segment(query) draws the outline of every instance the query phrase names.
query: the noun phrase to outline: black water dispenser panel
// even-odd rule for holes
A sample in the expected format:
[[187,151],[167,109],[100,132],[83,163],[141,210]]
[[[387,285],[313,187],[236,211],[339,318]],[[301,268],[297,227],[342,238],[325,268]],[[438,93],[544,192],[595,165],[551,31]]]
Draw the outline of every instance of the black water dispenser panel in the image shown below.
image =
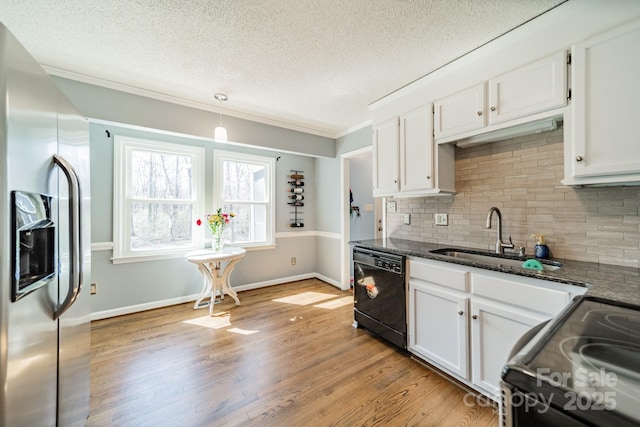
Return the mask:
[[19,191],[12,191],[12,246],[13,272],[12,301],[16,301],[49,282],[55,275],[55,225],[51,215],[51,207],[52,197],[45,195]]

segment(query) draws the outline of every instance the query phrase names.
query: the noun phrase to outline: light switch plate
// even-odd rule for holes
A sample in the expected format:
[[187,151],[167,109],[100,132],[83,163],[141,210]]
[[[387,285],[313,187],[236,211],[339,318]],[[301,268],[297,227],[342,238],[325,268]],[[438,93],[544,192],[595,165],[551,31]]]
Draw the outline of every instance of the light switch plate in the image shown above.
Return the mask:
[[411,214],[404,214],[404,224],[406,225],[410,225],[411,223]]
[[435,219],[435,225],[439,225],[446,226],[448,225],[448,215],[446,214],[437,214],[437,213],[434,215]]

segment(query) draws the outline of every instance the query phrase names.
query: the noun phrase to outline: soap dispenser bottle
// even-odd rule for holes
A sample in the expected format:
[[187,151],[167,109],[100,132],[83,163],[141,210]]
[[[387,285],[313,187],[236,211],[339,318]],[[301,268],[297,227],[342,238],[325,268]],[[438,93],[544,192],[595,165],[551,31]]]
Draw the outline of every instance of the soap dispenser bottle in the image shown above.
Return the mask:
[[536,258],[545,259],[549,259],[549,247],[545,244],[544,235],[540,234],[533,234],[530,236],[536,240],[535,251],[534,253]]

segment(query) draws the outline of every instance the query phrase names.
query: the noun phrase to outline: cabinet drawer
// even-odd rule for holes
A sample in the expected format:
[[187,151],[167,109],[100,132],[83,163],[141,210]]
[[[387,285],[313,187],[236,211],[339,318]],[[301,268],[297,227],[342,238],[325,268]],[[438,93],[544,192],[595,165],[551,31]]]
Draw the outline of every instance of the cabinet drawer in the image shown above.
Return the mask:
[[453,268],[442,266],[440,263],[427,261],[410,259],[409,266],[409,274],[411,278],[414,278],[464,292],[467,292],[468,272]]
[[479,295],[509,304],[523,307],[543,313],[554,315],[558,313],[567,306],[570,302],[571,297],[568,291],[552,289],[545,287],[483,275],[471,274],[471,292],[475,295]]

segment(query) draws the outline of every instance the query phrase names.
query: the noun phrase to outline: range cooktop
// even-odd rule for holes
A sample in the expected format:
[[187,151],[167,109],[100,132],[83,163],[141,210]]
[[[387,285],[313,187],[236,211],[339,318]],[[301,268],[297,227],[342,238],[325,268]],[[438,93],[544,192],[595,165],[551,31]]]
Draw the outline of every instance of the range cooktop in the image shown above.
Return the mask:
[[503,372],[503,381],[551,402],[558,409],[575,412],[579,417],[588,420],[593,419],[624,420],[640,423],[640,307],[594,297],[579,297],[569,308],[542,330],[508,363]]

